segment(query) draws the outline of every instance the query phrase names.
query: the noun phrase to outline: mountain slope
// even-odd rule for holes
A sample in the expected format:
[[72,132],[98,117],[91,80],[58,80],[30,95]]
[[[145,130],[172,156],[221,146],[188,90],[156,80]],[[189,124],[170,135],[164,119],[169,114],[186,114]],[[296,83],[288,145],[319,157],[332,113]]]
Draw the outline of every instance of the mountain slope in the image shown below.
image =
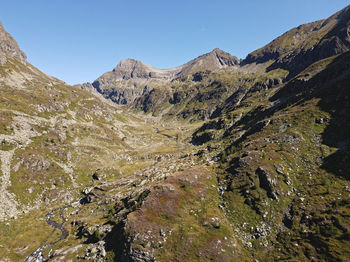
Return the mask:
[[[240,66],[237,59],[217,49],[180,67],[169,70],[159,70],[135,60],[122,61],[113,71],[105,74],[95,87],[89,83],[74,87],[43,73],[25,61],[21,51],[3,53],[6,61],[0,67],[0,158],[1,170],[0,213],[0,261],[213,261],[348,261],[350,257],[350,179],[349,175],[350,143],[349,136],[350,84],[350,54],[347,50],[348,7],[330,18],[293,29],[267,46],[253,53],[251,63]],[[14,41],[6,40],[11,47],[3,50],[15,50],[18,46]],[[106,99],[129,106],[117,105]]]
[[287,32],[270,43],[263,47],[251,53],[242,61],[242,65],[247,65],[255,63],[260,64],[265,63],[268,71],[280,68],[290,71],[289,79],[299,73],[308,66],[317,61],[335,55],[340,54],[350,49],[350,5],[327,19],[317,21],[312,23],[301,25]]
[[[162,176],[156,168],[172,157],[188,150],[184,147],[182,139],[193,126],[179,123],[176,130],[158,122],[154,118],[135,114],[116,106],[97,93],[93,93],[69,86],[63,82],[42,72],[24,60],[25,56],[7,32],[3,31],[1,49],[5,61],[0,67],[0,215],[0,233],[1,237],[0,254],[0,261],[22,261],[27,257],[29,261],[33,261],[43,253],[47,256],[54,243],[58,245],[64,241],[68,247],[70,241],[63,225],[66,219],[70,221],[72,215],[78,213],[82,206],[92,201],[89,192],[96,186],[112,186],[119,193],[111,196],[111,201],[127,196],[137,184],[142,191],[143,185]],[[133,172],[153,166],[152,178],[148,178]],[[59,212],[70,208],[69,214],[62,214],[62,221]],[[61,231],[62,235],[56,243],[57,232]],[[103,200],[104,205],[105,209],[110,208]],[[53,228],[57,231],[50,235]]]
[[[350,240],[348,235],[350,223],[349,186],[350,182],[348,173],[350,152],[348,135],[350,131],[348,112],[350,108],[349,94],[350,72],[350,52],[316,62],[284,85],[260,92],[252,93],[245,103],[227,110],[221,117],[201,127],[194,135],[193,141],[207,136],[203,148],[208,148],[211,155],[221,161],[217,171],[226,214],[247,247],[254,252],[256,260],[266,261],[266,255],[270,260],[325,261],[347,261],[350,255],[347,249]],[[262,96],[269,99],[258,100]],[[214,132],[215,136],[208,135]],[[215,149],[220,144],[219,150]]]

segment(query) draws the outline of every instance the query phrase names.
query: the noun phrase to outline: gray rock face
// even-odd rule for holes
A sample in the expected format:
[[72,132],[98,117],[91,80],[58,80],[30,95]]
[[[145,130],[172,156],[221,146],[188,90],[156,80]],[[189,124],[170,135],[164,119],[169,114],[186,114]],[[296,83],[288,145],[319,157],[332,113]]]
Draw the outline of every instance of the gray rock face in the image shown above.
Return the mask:
[[116,80],[143,79],[156,79],[169,81],[201,71],[209,70],[213,70],[229,66],[239,65],[239,60],[235,57],[217,48],[210,52],[198,57],[181,66],[168,69],[158,69],[148,65],[140,61],[132,59],[127,59],[123,60],[110,72],[105,73],[92,84],[100,87],[113,85]]
[[17,43],[8,32],[6,32],[1,22],[0,23],[0,65],[1,65],[5,64],[8,58],[16,58],[23,63],[25,63],[27,58],[25,54],[19,47]]
[[256,172],[258,175],[260,183],[260,187],[266,190],[268,196],[273,199],[277,200],[278,199],[275,188],[277,182],[273,177],[272,175],[268,173],[263,169],[259,167],[256,171]]
[[[115,79],[122,79],[127,80],[133,78],[142,78],[149,79],[147,78],[162,79],[168,79],[173,77],[180,69],[180,67],[173,68],[169,69],[158,69],[150,66],[140,61],[132,59],[125,59],[120,62],[113,70],[112,72]],[[108,72],[107,75],[111,75]]]

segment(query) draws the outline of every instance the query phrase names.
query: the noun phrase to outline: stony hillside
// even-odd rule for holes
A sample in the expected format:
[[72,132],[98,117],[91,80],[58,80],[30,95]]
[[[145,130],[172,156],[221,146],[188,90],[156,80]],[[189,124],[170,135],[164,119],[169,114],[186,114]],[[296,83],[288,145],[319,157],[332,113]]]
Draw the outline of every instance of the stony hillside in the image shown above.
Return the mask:
[[0,161],[1,167],[0,240],[0,261],[279,261],[350,261],[350,178],[349,174],[350,144],[350,89],[350,54],[348,48],[349,6],[330,18],[293,29],[250,55],[242,62],[218,49],[174,69],[160,70],[135,60],[127,59],[94,82],[72,87],[57,79],[43,73],[25,61],[25,55],[1,26],[5,50],[16,50],[7,53],[1,48],[4,62],[0,67]]
[[222,205],[232,226],[248,248],[253,251],[257,260],[264,261],[268,254],[270,261],[346,261],[350,258],[348,232],[350,224],[349,213],[350,182],[348,173],[350,152],[349,143],[350,126],[347,112],[349,111],[350,53],[319,61],[285,84],[281,86],[258,92],[251,92],[244,102],[225,111],[222,116],[204,125],[194,133],[192,143],[202,145],[203,155],[211,154],[218,163],[217,173],[222,197]]
[[[183,140],[195,126],[180,122],[175,129],[164,123],[160,123],[151,117],[146,117],[119,107],[107,100],[97,93],[93,93],[66,85],[65,83],[40,71],[24,60],[25,55],[18,47],[15,41],[4,31],[6,46],[5,50],[13,50],[8,54],[4,52],[6,59],[0,67],[0,165],[1,196],[0,209],[0,260],[21,261],[36,249],[44,244],[52,229],[51,225],[59,232],[59,225],[49,222],[51,210],[74,204],[85,203],[84,196],[96,179],[102,184],[114,183],[116,189],[127,185],[127,191],[132,191],[134,185],[156,180],[165,175],[157,171],[158,166],[180,154],[184,154],[190,147],[183,144]],[[143,178],[142,174],[134,174],[134,172],[145,168],[151,168],[155,170],[151,178]],[[173,166],[174,171],[180,166]],[[123,192],[118,192],[120,198]],[[56,231],[52,236],[56,238]]]

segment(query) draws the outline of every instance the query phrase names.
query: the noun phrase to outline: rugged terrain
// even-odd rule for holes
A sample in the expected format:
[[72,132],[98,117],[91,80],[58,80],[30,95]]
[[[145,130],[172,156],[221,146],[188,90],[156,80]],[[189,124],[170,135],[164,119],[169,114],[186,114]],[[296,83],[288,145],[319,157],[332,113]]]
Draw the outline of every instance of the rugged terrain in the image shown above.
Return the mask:
[[[105,73],[91,84],[87,83],[82,86],[86,89],[92,89],[94,88],[106,98],[118,104],[126,104],[130,105],[134,108],[143,110],[145,112],[165,110],[168,115],[183,112],[179,106],[170,106],[178,103],[185,98],[181,91],[185,90],[186,94],[199,92],[195,90],[208,85],[211,83],[200,83],[205,75],[202,75],[219,69],[232,68],[240,62],[237,58],[219,49],[215,49],[210,52],[190,61],[184,65],[168,69],[157,69],[143,63],[143,62],[131,59],[127,59],[122,61],[110,72]],[[198,82],[199,84],[194,86],[192,82]],[[181,103],[181,108],[185,103]],[[211,80],[213,83],[216,79]]]
[[125,60],[93,82],[72,87],[57,79],[45,74],[26,62],[26,57],[9,34],[0,25],[0,91],[0,158],[1,164],[0,261],[75,261],[80,260],[103,261],[348,261],[350,257],[350,173],[350,118],[350,52],[350,6],[329,18],[294,28],[262,48],[251,53],[242,61],[218,49],[173,69],[157,69],[132,59]]

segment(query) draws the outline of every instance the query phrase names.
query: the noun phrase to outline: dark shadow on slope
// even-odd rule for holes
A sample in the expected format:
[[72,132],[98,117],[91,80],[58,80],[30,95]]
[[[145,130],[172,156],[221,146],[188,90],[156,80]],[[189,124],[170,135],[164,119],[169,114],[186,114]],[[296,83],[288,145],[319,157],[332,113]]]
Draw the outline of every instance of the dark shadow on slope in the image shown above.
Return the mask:
[[322,143],[328,146],[337,148],[337,151],[324,159],[322,168],[336,175],[350,180],[350,156],[350,73],[350,51],[338,57],[325,69],[308,81],[295,79],[290,82],[272,97],[271,101],[278,101],[276,109],[280,110],[285,107],[294,104],[299,104],[313,98],[320,98],[318,105],[323,111],[327,112],[331,115],[330,120],[324,119],[318,120],[321,122],[328,121],[327,126],[322,134]]
[[339,74],[339,78],[327,88],[320,98],[321,98],[319,105],[321,109],[330,113],[331,117],[330,121],[322,135],[323,143],[331,147],[336,147],[337,151],[333,154],[325,158],[322,168],[339,176],[343,177],[348,180],[350,180],[350,107],[350,55],[348,52],[346,56],[347,57],[339,59],[339,64],[336,64],[331,73],[335,75]]
[[104,240],[106,244],[105,243],[105,248],[107,252],[112,251],[114,254],[114,261],[123,261],[123,251],[127,249],[127,241],[125,231],[125,221],[121,221],[117,223],[111,222],[109,222],[113,227],[112,231],[107,234]]
[[[327,126],[322,134],[322,143],[330,147],[337,148],[336,152],[324,158],[322,168],[331,173],[349,180],[350,178],[350,155],[350,52],[346,52],[336,58],[324,69],[310,78],[310,74],[315,70],[315,67],[307,69],[295,78],[286,83],[270,100],[274,104],[268,108],[260,106],[257,107],[244,116],[225,131],[224,137],[229,137],[234,134],[238,128],[245,133],[239,138],[233,141],[225,150],[225,154],[229,155],[232,148],[239,148],[241,144],[248,137],[260,131],[270,123],[268,119],[276,113],[290,106],[296,106],[301,105],[310,100],[316,98],[320,99],[318,105],[320,109],[330,114],[330,119],[319,119],[322,123],[327,122]],[[230,104],[232,96],[224,102]],[[229,111],[235,109],[229,107]]]

